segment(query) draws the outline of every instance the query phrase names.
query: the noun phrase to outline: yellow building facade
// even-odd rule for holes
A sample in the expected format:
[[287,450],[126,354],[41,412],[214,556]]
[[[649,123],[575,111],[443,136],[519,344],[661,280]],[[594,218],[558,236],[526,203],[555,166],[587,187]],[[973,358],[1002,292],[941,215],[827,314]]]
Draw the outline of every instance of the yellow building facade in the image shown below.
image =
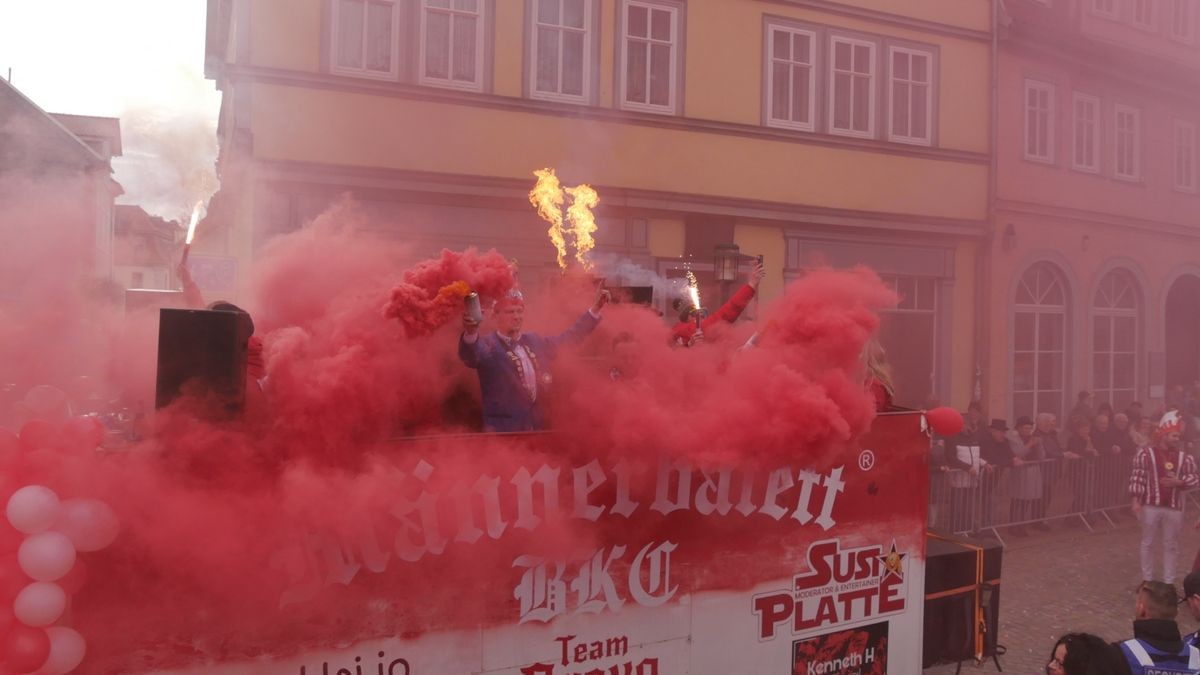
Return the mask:
[[543,224],[526,202],[535,169],[552,166],[566,185],[588,182],[600,192],[598,253],[624,258],[664,276],[677,275],[685,264],[711,284],[715,246],[738,244],[745,269],[761,254],[769,271],[761,296],[767,300],[813,266],[868,264],[896,286],[904,299],[885,321],[884,336],[900,379],[901,403],[920,404],[929,394],[962,406],[974,394],[977,251],[987,238],[991,147],[993,9],[990,0],[244,0],[209,0],[206,73],[224,93],[220,124],[222,189],[214,206],[231,228],[221,254],[236,260],[240,285],[257,247],[271,235],[300,227],[348,192],[372,218],[373,235],[404,240],[418,257],[446,248],[494,247],[521,261],[523,283],[555,265]]

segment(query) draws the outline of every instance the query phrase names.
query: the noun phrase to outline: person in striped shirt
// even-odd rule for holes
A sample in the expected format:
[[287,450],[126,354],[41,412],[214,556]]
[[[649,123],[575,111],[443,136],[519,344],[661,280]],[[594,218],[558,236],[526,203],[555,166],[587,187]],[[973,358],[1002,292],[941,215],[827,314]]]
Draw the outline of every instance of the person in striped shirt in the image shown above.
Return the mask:
[[1155,540],[1161,537],[1163,557],[1162,581],[1168,584],[1175,584],[1179,532],[1181,528],[1183,516],[1183,488],[1197,486],[1200,482],[1195,461],[1182,447],[1183,418],[1178,411],[1172,410],[1164,414],[1155,430],[1152,444],[1139,449],[1135,457],[1129,485],[1133,513],[1142,525],[1141,562],[1143,581],[1154,581],[1154,558]]

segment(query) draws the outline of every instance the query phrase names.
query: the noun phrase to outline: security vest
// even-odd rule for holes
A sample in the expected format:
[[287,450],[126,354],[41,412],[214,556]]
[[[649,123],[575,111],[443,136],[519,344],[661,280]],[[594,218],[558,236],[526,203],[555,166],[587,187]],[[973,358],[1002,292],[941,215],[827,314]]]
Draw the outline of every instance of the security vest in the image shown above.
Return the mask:
[[1134,675],[1200,675],[1200,648],[1185,644],[1179,652],[1169,652],[1158,650],[1143,640],[1131,639],[1121,643],[1121,650],[1129,664]]

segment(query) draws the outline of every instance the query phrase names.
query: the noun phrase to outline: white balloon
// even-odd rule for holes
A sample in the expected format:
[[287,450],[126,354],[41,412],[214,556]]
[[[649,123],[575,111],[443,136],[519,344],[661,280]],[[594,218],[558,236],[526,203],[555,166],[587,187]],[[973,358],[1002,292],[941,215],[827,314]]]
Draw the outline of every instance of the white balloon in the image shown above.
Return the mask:
[[86,643],[83,637],[76,631],[69,627],[48,627],[46,630],[50,640],[50,653],[46,662],[38,672],[48,675],[65,675],[71,672],[81,663],[86,653]]
[[26,534],[35,534],[49,530],[59,518],[61,506],[57,495],[51,490],[43,486],[31,485],[22,488],[13,493],[7,504],[6,511],[7,518],[14,528]]
[[49,626],[59,619],[65,610],[67,602],[66,592],[57,584],[46,582],[35,582],[28,585],[18,593],[13,602],[13,614],[19,621],[27,626],[36,628]]
[[53,529],[64,534],[71,540],[77,551],[90,552],[101,550],[113,542],[118,534],[119,527],[116,515],[108,505],[101,501],[93,499],[70,499],[62,502],[59,519]]
[[62,578],[70,571],[76,560],[76,550],[67,536],[59,532],[44,532],[26,537],[20,546],[17,555],[19,565],[24,573],[38,581],[55,581]]

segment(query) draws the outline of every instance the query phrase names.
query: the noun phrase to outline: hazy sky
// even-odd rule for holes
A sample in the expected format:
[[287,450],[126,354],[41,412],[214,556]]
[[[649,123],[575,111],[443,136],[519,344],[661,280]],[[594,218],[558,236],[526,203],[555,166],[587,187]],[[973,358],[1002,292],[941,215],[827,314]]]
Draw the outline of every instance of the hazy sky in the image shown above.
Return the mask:
[[215,130],[220,97],[212,81],[203,79],[203,65],[206,5],[205,0],[0,0],[0,77],[12,70],[12,84],[48,112],[121,117],[125,158],[115,161],[116,177],[126,191],[120,202],[141,204],[154,213],[174,218],[216,187],[211,173],[216,154]]

